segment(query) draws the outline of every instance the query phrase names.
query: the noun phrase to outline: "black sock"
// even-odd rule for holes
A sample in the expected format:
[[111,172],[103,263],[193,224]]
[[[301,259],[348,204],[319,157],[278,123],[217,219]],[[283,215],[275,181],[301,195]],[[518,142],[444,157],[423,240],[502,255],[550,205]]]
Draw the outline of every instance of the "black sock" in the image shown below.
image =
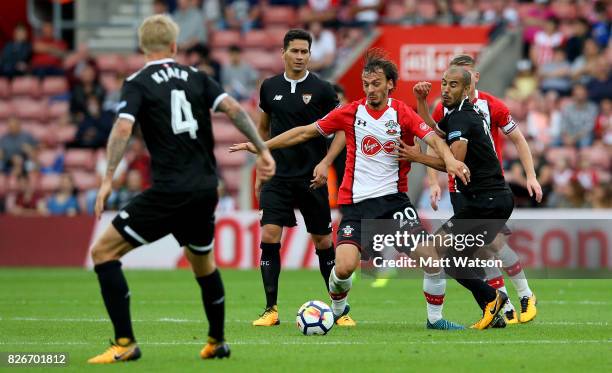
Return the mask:
[[458,278],[456,281],[466,288],[471,291],[476,301],[483,311],[486,305],[486,304],[492,301],[496,298],[496,290],[484,281],[480,279],[467,278]]
[[281,265],[280,251],[281,245],[280,243],[264,243],[262,242],[260,246],[262,250],[260,264],[260,268],[266,296],[266,307],[271,307],[277,304],[278,286],[278,282],[280,273]]
[[128,338],[135,340],[131,323],[130,312],[130,295],[127,283],[121,268],[121,262],[117,260],[112,260],[95,266],[94,269],[97,274],[100,285],[102,295],[108,313],[113,325],[115,333],[115,340],[122,338]]
[[329,291],[329,279],[331,271],[335,264],[335,253],[333,244],[330,248],[321,250],[315,250],[316,255],[317,254],[319,262],[319,266],[321,274],[325,282],[326,286],[326,291]]
[[209,331],[208,335],[218,341],[224,341],[224,318],[225,314],[224,305],[225,304],[223,283],[219,271],[215,270],[214,272],[206,276],[196,278],[196,280],[200,286],[204,308],[209,324]]

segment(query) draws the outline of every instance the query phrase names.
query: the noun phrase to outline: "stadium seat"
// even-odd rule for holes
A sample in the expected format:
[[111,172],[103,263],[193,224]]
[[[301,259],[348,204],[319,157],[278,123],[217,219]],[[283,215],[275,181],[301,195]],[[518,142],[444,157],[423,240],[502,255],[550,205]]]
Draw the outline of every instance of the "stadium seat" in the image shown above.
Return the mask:
[[218,48],[216,49],[215,49],[211,52],[212,58],[218,62],[222,65],[228,64],[229,62],[229,53],[227,49],[223,48]]
[[213,49],[220,48],[227,48],[232,45],[236,44],[236,45],[240,44],[241,38],[240,32],[236,31],[228,30],[217,30],[212,34],[211,41],[211,46]]
[[29,99],[17,99],[12,101],[14,112],[17,117],[23,120],[25,119],[36,120],[44,122],[48,119],[47,114],[48,110],[46,101],[37,100]]
[[13,111],[13,107],[9,102],[2,100],[0,100],[0,120],[5,120],[12,116],[14,114]]
[[65,153],[65,166],[67,170],[73,170],[77,169],[93,171],[95,166],[95,162],[94,151],[89,149],[68,149]]
[[0,77],[0,98],[6,98],[10,96],[10,85],[8,79]]
[[229,153],[227,147],[223,146],[217,146],[214,150],[215,157],[218,165],[222,170],[228,167],[239,167],[244,166],[247,162],[247,156],[246,152]]
[[289,28],[285,26],[281,25],[272,25],[265,28],[268,35],[267,47],[273,49],[282,48],[284,41],[284,37]]
[[97,64],[101,72],[125,72],[125,62],[123,58],[119,55],[115,54],[100,54],[96,59]]
[[246,137],[236,128],[232,125],[226,124],[213,124],[213,132],[216,143],[227,144],[231,144],[246,141]]
[[44,141],[48,133],[48,128],[44,125],[39,122],[35,121],[22,121],[21,126],[22,130],[29,133],[38,141]]
[[69,103],[66,101],[55,101],[51,102],[48,108],[48,115],[50,119],[54,120],[59,118],[69,113]]
[[50,167],[55,161],[61,150],[57,149],[42,149],[38,154],[38,158],[37,156],[38,162],[41,167]]
[[591,147],[580,150],[580,159],[586,159],[592,167],[593,166],[598,167],[602,169],[607,170],[610,168],[612,160],[610,159],[610,155],[606,148],[598,147]]
[[11,84],[11,97],[21,97],[23,96],[38,97],[40,93],[40,81],[36,78],[32,76],[23,76],[14,78]]
[[85,191],[91,189],[96,188],[98,184],[97,178],[95,172],[80,171],[75,171],[71,172],[76,188],[81,191]]
[[386,22],[392,22],[390,23],[398,22],[404,17],[406,13],[406,9],[405,5],[401,2],[389,2],[385,7],[385,13],[384,18]]
[[45,193],[53,192],[59,187],[60,181],[60,174],[41,174],[37,184],[37,189]]
[[77,125],[68,125],[66,126],[56,126],[51,130],[50,128],[50,133],[53,137],[54,142],[56,142],[60,144],[64,144],[73,141],[75,137],[77,130]]
[[50,96],[66,94],[69,91],[67,79],[64,77],[48,77],[43,80],[42,85],[42,94],[46,96]]
[[127,73],[131,74],[141,69],[145,64],[145,60],[144,55],[140,54],[133,54],[126,57],[126,61]]
[[241,176],[241,168],[226,168],[221,171],[222,177],[225,183],[227,189],[230,194],[236,195],[240,188],[242,183]]
[[249,61],[252,67],[258,70],[265,70],[272,71],[277,73],[283,70],[283,61],[279,55],[271,52],[260,49],[253,49],[244,51],[243,56],[244,60]]
[[270,36],[266,30],[252,30],[245,34],[241,43],[241,46],[246,49],[255,48],[267,48],[269,44]]
[[290,27],[295,26],[297,18],[297,14],[294,8],[289,6],[270,6],[272,7],[267,7],[263,13],[263,23],[265,26],[272,25],[284,25]]

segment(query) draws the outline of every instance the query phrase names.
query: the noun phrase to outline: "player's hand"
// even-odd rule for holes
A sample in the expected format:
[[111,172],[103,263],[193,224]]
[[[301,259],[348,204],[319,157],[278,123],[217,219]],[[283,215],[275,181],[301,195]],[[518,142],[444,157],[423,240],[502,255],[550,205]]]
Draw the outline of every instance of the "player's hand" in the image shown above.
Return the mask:
[[100,187],[96,198],[95,209],[95,215],[97,219],[100,219],[102,212],[104,211],[104,207],[107,200],[112,192],[112,179],[105,178],[102,182]]
[[[274,176],[275,172],[275,162],[269,150],[265,149],[258,154],[256,161],[256,169],[258,177],[262,181],[267,181]],[[251,144],[250,142],[246,144]]]
[[310,187],[312,189],[316,189],[326,185],[328,177],[329,165],[325,161],[321,161],[314,169]]
[[399,158],[400,160],[411,161],[415,161],[417,156],[421,154],[421,147],[415,139],[414,145],[408,145],[399,138],[399,146],[397,143],[395,146],[395,153]]
[[257,154],[257,149],[254,144],[250,142],[246,142],[246,143],[233,144],[229,149],[230,153],[234,152],[243,151],[248,151],[254,154]]
[[436,211],[438,210],[438,203],[441,199],[441,196],[442,192],[440,187],[438,183],[437,182],[432,185],[430,185],[430,204],[433,210]]
[[422,100],[426,99],[431,90],[432,86],[431,82],[426,82],[422,81],[424,82],[418,82],[413,88],[413,92],[416,98],[418,99],[422,99]]
[[257,175],[255,179],[255,187],[254,185],[255,191],[255,196],[258,202],[260,200],[260,196],[261,188],[263,183],[260,177]]
[[535,199],[539,204],[542,200],[543,194],[542,189],[539,183],[535,177],[529,177],[528,179],[527,177],[526,187],[529,193],[530,197],[533,197],[535,193]]
[[446,168],[448,174],[458,178],[466,185],[470,182],[470,171],[468,167],[464,163],[453,158],[452,160],[445,162]]

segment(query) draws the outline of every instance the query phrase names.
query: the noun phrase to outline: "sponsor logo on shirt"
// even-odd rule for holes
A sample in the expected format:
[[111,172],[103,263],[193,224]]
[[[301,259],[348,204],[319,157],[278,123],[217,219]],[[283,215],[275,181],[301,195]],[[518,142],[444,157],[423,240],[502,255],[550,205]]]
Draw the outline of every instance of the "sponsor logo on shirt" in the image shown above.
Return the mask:
[[453,139],[461,136],[461,131],[454,131],[450,133],[449,133],[447,138],[448,140],[452,140]]
[[361,147],[362,153],[369,157],[374,156],[382,150],[386,153],[391,154],[394,152],[396,143],[395,141],[391,140],[388,141],[383,144],[375,137],[371,135],[367,135],[362,139]]
[[284,96],[280,95],[275,95],[273,99],[273,101],[278,101],[282,100],[282,97]]

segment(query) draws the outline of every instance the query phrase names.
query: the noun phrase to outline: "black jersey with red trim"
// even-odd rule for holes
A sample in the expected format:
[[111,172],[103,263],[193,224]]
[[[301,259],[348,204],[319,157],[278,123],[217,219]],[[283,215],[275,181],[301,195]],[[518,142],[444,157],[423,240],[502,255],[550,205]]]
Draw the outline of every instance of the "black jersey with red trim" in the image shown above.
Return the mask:
[[467,151],[464,162],[471,171],[470,182],[466,185],[459,180],[455,180],[455,184],[461,193],[475,194],[508,190],[495,149],[489,126],[484,117],[467,98],[466,99],[457,106],[448,110],[446,114],[438,124],[438,128],[444,135],[447,143],[450,147],[455,141],[465,141],[467,145]]
[[126,79],[123,85],[118,110],[118,117],[133,121],[140,126],[145,142],[150,153],[153,179],[153,189],[171,192],[182,192],[217,188],[216,162],[213,151],[214,145],[210,111],[216,109],[219,104],[227,95],[217,83],[204,73],[192,67],[178,64],[171,58],[148,62],[143,68]]
[[[313,123],[327,114],[338,105],[337,95],[330,83],[321,79],[314,74],[306,72],[305,76],[298,80],[289,79],[285,74],[280,74],[265,80],[262,84],[260,92],[260,107],[270,118],[270,137],[274,137],[295,127]],[[311,179],[315,167],[325,156],[327,152],[327,145],[324,138],[318,137],[288,148],[271,150],[276,163],[276,172],[274,178],[281,179]]]

